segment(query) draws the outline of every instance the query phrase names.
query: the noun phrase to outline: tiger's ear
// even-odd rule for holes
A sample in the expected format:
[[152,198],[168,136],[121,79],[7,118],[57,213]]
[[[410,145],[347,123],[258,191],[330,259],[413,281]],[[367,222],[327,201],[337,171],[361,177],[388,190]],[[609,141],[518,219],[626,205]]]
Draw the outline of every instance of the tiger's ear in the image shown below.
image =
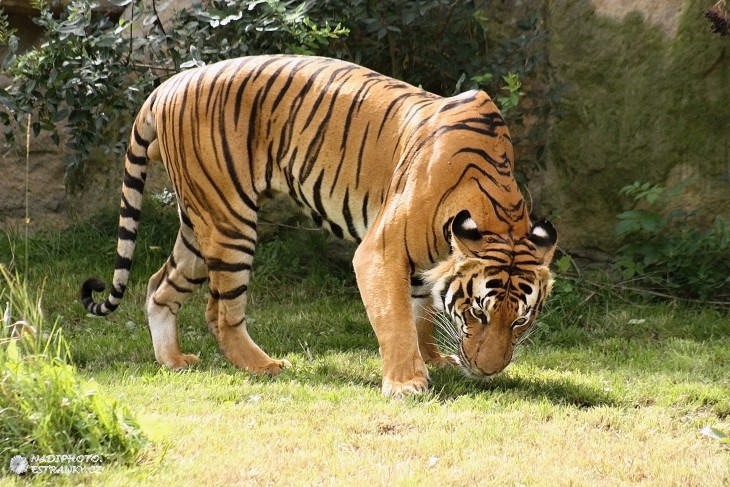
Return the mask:
[[542,264],[547,265],[551,262],[557,246],[557,232],[553,225],[548,220],[544,220],[533,225],[527,238],[536,246],[538,259],[542,261]]
[[482,235],[478,228],[476,223],[472,218],[468,210],[461,210],[451,222],[452,245],[452,249],[463,255],[470,256],[475,256],[480,247]]

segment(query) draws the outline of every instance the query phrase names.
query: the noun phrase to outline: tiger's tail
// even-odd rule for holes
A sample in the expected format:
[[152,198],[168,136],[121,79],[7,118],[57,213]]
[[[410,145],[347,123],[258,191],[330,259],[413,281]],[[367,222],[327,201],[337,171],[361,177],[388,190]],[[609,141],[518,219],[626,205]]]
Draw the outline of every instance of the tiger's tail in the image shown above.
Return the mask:
[[95,278],[88,279],[82,284],[79,297],[82,304],[89,313],[99,316],[108,315],[118,307],[124,295],[128,282],[136,241],[149,158],[159,159],[155,121],[153,112],[154,94],[145,102],[134,123],[125,159],[125,170],[122,188],[116,257],[112,286],[109,295],[103,303],[94,302],[92,292],[103,292],[106,286],[103,281]]

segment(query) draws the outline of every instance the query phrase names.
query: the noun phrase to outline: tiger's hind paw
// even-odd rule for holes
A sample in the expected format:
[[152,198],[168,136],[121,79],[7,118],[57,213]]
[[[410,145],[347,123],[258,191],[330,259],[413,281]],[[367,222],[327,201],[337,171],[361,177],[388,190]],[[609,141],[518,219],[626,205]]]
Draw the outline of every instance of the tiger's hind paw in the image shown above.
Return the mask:
[[276,376],[281,373],[283,369],[291,367],[291,363],[287,359],[277,360],[272,359],[271,363],[261,366],[250,366],[245,368],[251,373],[259,375],[265,375]]
[[177,370],[186,368],[198,362],[200,356],[192,354],[183,354],[181,353],[176,355],[166,357],[160,361],[161,364],[171,369]]

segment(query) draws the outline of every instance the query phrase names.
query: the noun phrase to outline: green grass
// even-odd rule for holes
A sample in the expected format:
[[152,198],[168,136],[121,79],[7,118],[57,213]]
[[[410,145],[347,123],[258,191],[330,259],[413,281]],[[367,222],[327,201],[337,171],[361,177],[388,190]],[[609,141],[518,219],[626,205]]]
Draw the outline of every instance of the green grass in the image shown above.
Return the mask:
[[[153,443],[135,466],[105,464],[102,474],[46,479],[55,483],[113,485],[263,484],[296,485],[582,485],[674,485],[721,486],[730,483],[730,450],[724,442],[700,433],[707,426],[730,433],[730,317],[717,311],[671,304],[632,304],[597,296],[585,302],[579,291],[559,292],[549,305],[538,330],[506,371],[490,382],[471,380],[452,370],[432,370],[432,389],[426,396],[397,401],[380,396],[380,361],[375,340],[358,295],[350,265],[339,246],[315,231],[285,230],[258,248],[249,308],[252,337],[273,356],[288,359],[293,365],[276,378],[253,377],[234,368],[222,357],[204,322],[205,293],[194,294],[180,313],[182,351],[201,354],[201,364],[180,374],[156,366],[142,310],[147,277],[163,262],[175,234],[174,218],[146,205],[130,288],[123,304],[109,319],[89,318],[76,302],[77,287],[87,276],[111,277],[116,217],[104,214],[97,225],[88,223],[59,234],[38,237],[29,242],[28,280],[44,288],[44,310],[62,325],[75,363],[81,372],[130,408]],[[25,243],[11,237],[0,245],[0,262],[12,253],[23,263]],[[22,480],[9,476],[0,483],[21,485]]]

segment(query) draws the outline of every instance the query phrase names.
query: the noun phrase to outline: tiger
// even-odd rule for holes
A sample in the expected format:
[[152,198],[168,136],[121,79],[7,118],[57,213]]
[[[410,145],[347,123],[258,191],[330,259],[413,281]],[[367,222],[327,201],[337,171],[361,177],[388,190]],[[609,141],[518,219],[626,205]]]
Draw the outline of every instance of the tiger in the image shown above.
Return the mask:
[[[251,373],[278,375],[290,362],[272,358],[249,337],[246,314],[247,296],[257,238],[257,216],[260,206],[278,194],[288,194],[315,223],[335,236],[357,243],[352,262],[359,292],[378,343],[382,364],[382,393],[393,398],[426,392],[429,386],[429,366],[454,366],[475,377],[492,377],[509,365],[518,338],[532,327],[549,294],[553,281],[549,266],[557,245],[557,230],[546,220],[531,225],[526,204],[515,179],[513,145],[503,116],[487,93],[476,89],[451,97],[442,97],[350,62],[323,57],[294,55],[258,55],[227,60],[177,73],[158,86],[144,102],[134,121],[125,156],[115,264],[111,289],[103,302],[95,302],[92,293],[105,291],[104,281],[91,277],[81,285],[80,302],[90,314],[102,316],[113,312],[122,301],[129,279],[149,161],[163,163],[176,196],[180,225],[171,253],[162,267],[149,279],[144,307],[156,361],[175,370],[196,363],[199,356],[180,352],[176,318],[187,296],[208,281],[207,323],[227,361]],[[437,315],[453,324],[449,339],[456,353],[442,354],[434,334]]]

